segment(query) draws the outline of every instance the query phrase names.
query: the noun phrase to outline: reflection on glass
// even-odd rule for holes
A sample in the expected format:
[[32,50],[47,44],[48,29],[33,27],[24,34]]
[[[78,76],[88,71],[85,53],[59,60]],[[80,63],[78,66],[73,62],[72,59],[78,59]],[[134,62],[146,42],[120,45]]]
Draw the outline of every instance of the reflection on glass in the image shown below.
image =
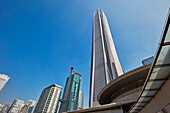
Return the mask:
[[150,79],[164,79],[168,77],[169,75],[170,66],[166,67],[154,68],[153,72],[152,73]]
[[166,45],[168,46],[163,46],[160,53],[156,63],[156,65],[169,64],[170,62],[170,45]]
[[143,96],[152,96],[158,91],[144,91],[142,95]]
[[170,29],[169,27],[165,38],[165,42],[170,42]]

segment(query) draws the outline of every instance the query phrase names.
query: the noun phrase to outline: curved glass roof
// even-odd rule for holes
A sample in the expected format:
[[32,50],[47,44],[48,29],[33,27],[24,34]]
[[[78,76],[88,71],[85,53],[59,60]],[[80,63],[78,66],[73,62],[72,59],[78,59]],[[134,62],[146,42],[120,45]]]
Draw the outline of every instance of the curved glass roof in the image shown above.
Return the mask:
[[136,113],[140,111],[144,106],[148,104],[161,88],[165,82],[169,78],[170,74],[170,30],[169,26],[170,22],[170,10],[169,8],[168,14],[164,27],[159,44],[157,50],[156,54],[155,54],[153,63],[147,76],[146,80],[144,84],[143,89],[139,97],[135,103],[131,108],[129,112],[130,113]]

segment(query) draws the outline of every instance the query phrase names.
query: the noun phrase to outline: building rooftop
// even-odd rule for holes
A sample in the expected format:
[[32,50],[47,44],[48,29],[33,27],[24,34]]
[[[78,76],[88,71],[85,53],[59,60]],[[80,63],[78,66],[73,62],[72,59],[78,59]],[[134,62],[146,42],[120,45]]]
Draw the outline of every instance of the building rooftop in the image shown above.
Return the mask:
[[136,101],[132,100],[130,101],[123,102],[117,103],[112,103],[104,105],[97,106],[93,107],[87,108],[76,110],[64,112],[62,113],[77,113],[75,112],[82,113],[92,112],[95,113],[96,112],[108,110],[115,109],[119,108],[121,105],[130,104],[128,103],[133,103]]
[[11,78],[9,76],[4,74],[0,74],[0,79],[4,79],[5,80]]
[[145,80],[151,66],[151,64],[147,64],[147,65],[142,66],[130,71],[126,73],[125,73],[109,83],[105,86],[103,88],[99,93],[98,96],[98,101],[101,105],[105,104],[109,104],[112,100],[112,95],[118,91],[120,89],[124,88],[126,86],[135,82],[143,79],[144,80]]
[[44,89],[45,90],[52,87],[57,87],[61,89],[62,88],[64,88],[56,84],[53,84]]

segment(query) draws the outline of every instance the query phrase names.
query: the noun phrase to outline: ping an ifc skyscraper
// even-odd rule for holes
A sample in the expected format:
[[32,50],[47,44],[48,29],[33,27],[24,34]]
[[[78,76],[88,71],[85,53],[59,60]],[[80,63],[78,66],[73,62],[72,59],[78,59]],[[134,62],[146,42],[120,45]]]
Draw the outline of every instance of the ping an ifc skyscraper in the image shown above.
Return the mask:
[[106,16],[105,15],[101,9],[96,9],[98,10],[94,13],[93,26],[92,45],[91,72],[90,91],[90,99],[89,106],[91,107],[98,106],[99,104],[97,101],[97,96],[100,91],[104,86],[117,77],[123,74],[123,71],[119,62],[119,61],[114,44]]

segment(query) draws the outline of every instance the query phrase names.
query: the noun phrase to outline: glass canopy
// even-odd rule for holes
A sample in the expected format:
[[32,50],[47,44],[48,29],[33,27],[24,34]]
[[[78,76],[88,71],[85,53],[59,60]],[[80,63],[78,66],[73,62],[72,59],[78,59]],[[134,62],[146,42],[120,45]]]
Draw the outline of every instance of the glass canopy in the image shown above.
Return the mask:
[[170,74],[169,75],[170,71],[170,30],[169,26],[170,22],[170,10],[169,8],[168,14],[164,27],[159,44],[157,50],[156,54],[155,54],[153,63],[147,76],[146,80],[144,84],[143,89],[139,97],[132,107],[131,108],[129,112],[130,113],[136,113],[140,111],[144,106],[148,104],[161,88],[165,82],[169,78]]

